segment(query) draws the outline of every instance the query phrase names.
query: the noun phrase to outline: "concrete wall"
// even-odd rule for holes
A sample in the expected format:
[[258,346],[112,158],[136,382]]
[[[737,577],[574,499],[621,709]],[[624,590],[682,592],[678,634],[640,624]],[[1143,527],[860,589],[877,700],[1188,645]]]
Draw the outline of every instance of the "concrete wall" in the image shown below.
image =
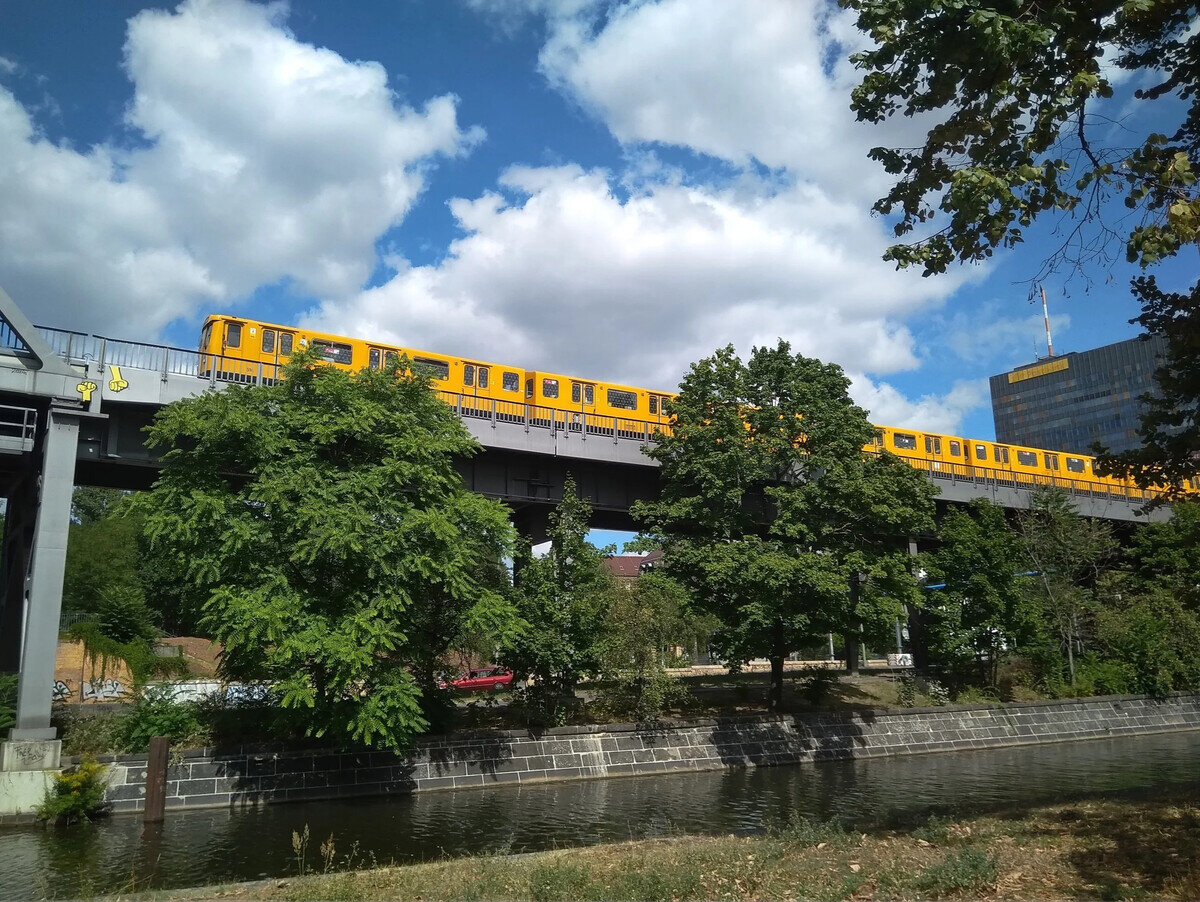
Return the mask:
[[[1200,696],[1178,695],[1161,701],[1142,696],[1011,704],[1006,706],[887,710],[747,719],[706,719],[651,728],[641,724],[552,728],[535,737],[525,732],[500,732],[422,742],[406,757],[383,752],[290,751],[256,748],[190,751],[168,769],[167,807],[220,806],[394,794],[529,782],[785,764],[814,760],[912,754],[1200,729]],[[100,758],[111,763],[108,797],[117,811],[140,810],[145,799],[145,757]]]

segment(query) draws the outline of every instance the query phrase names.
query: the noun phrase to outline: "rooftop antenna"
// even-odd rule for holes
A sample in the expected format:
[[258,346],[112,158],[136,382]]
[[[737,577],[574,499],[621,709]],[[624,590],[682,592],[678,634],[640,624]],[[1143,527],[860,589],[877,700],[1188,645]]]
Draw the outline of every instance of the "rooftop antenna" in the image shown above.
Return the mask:
[[1045,329],[1048,351],[1048,358],[1054,356],[1046,295],[1044,288],[1042,286],[1040,290],[1042,303]]

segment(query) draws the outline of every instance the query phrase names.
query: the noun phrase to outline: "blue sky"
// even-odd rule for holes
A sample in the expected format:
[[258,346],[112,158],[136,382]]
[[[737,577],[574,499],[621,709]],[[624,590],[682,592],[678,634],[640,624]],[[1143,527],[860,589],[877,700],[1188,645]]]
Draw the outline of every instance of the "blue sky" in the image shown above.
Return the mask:
[[[804,353],[842,364],[875,422],[992,437],[986,377],[1044,354],[1040,306],[1028,304],[1029,278],[1055,237],[1047,226],[1033,229],[1026,247],[934,279],[898,272],[879,260],[888,230],[868,209],[888,183],[865,150],[872,145],[913,143],[915,125],[859,126],[846,106],[856,75],[844,58],[862,40],[843,11],[816,0],[395,0],[352,4],[202,0],[163,4],[6,0],[0,31],[0,282],[38,323],[191,346],[204,314],[223,311],[620,382],[671,388],[690,362],[731,341],[742,351],[782,336]],[[1124,263],[1047,279],[1056,352],[1083,349],[1135,335]]]

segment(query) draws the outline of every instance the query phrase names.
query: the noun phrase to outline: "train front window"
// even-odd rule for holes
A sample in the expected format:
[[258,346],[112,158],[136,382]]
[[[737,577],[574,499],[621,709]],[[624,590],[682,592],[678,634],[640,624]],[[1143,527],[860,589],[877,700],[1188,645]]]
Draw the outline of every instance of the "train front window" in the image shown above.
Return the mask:
[[241,340],[242,326],[240,323],[229,323],[226,327],[226,337],[225,346],[229,348],[239,348]]
[[505,371],[502,375],[502,390],[509,392],[518,392],[520,389],[520,378],[518,373],[509,371]]
[[279,352],[281,356],[291,356],[293,349],[293,332],[279,332]]
[[207,350],[211,336],[212,324],[208,323],[204,327],[201,335],[199,349],[202,351]]
[[916,435],[902,433],[896,432],[893,437],[893,443],[896,448],[907,450],[915,450],[916,446]]
[[276,331],[269,329],[264,329],[262,335],[261,345],[263,354],[273,354],[276,346]]
[[608,404],[612,407],[628,410],[637,410],[637,399],[635,393],[622,390],[608,389],[607,394]]
[[542,392],[546,398],[557,398],[559,391],[558,379],[554,379],[544,378]]

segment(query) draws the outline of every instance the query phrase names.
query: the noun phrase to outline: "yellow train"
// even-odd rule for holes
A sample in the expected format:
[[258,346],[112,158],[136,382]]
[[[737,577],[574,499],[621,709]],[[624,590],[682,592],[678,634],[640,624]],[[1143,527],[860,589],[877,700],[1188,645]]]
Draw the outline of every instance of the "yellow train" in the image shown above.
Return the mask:
[[[597,427],[633,438],[670,428],[663,404],[672,397],[671,393],[541,371],[529,370],[479,359],[458,357],[222,315],[208,316],[201,330],[200,347],[203,374],[234,383],[273,378],[277,368],[299,349],[315,347],[330,364],[353,370],[384,367],[400,353],[431,375],[436,389],[464,415],[486,415],[502,421],[530,421],[539,425],[555,425],[567,430]],[[887,450],[937,478],[989,479],[1020,486],[1051,484],[1142,499],[1151,495],[1127,481],[1095,474],[1093,457],[880,425],[875,442],[864,451]],[[1191,491],[1200,488],[1200,479],[1188,480]]]

